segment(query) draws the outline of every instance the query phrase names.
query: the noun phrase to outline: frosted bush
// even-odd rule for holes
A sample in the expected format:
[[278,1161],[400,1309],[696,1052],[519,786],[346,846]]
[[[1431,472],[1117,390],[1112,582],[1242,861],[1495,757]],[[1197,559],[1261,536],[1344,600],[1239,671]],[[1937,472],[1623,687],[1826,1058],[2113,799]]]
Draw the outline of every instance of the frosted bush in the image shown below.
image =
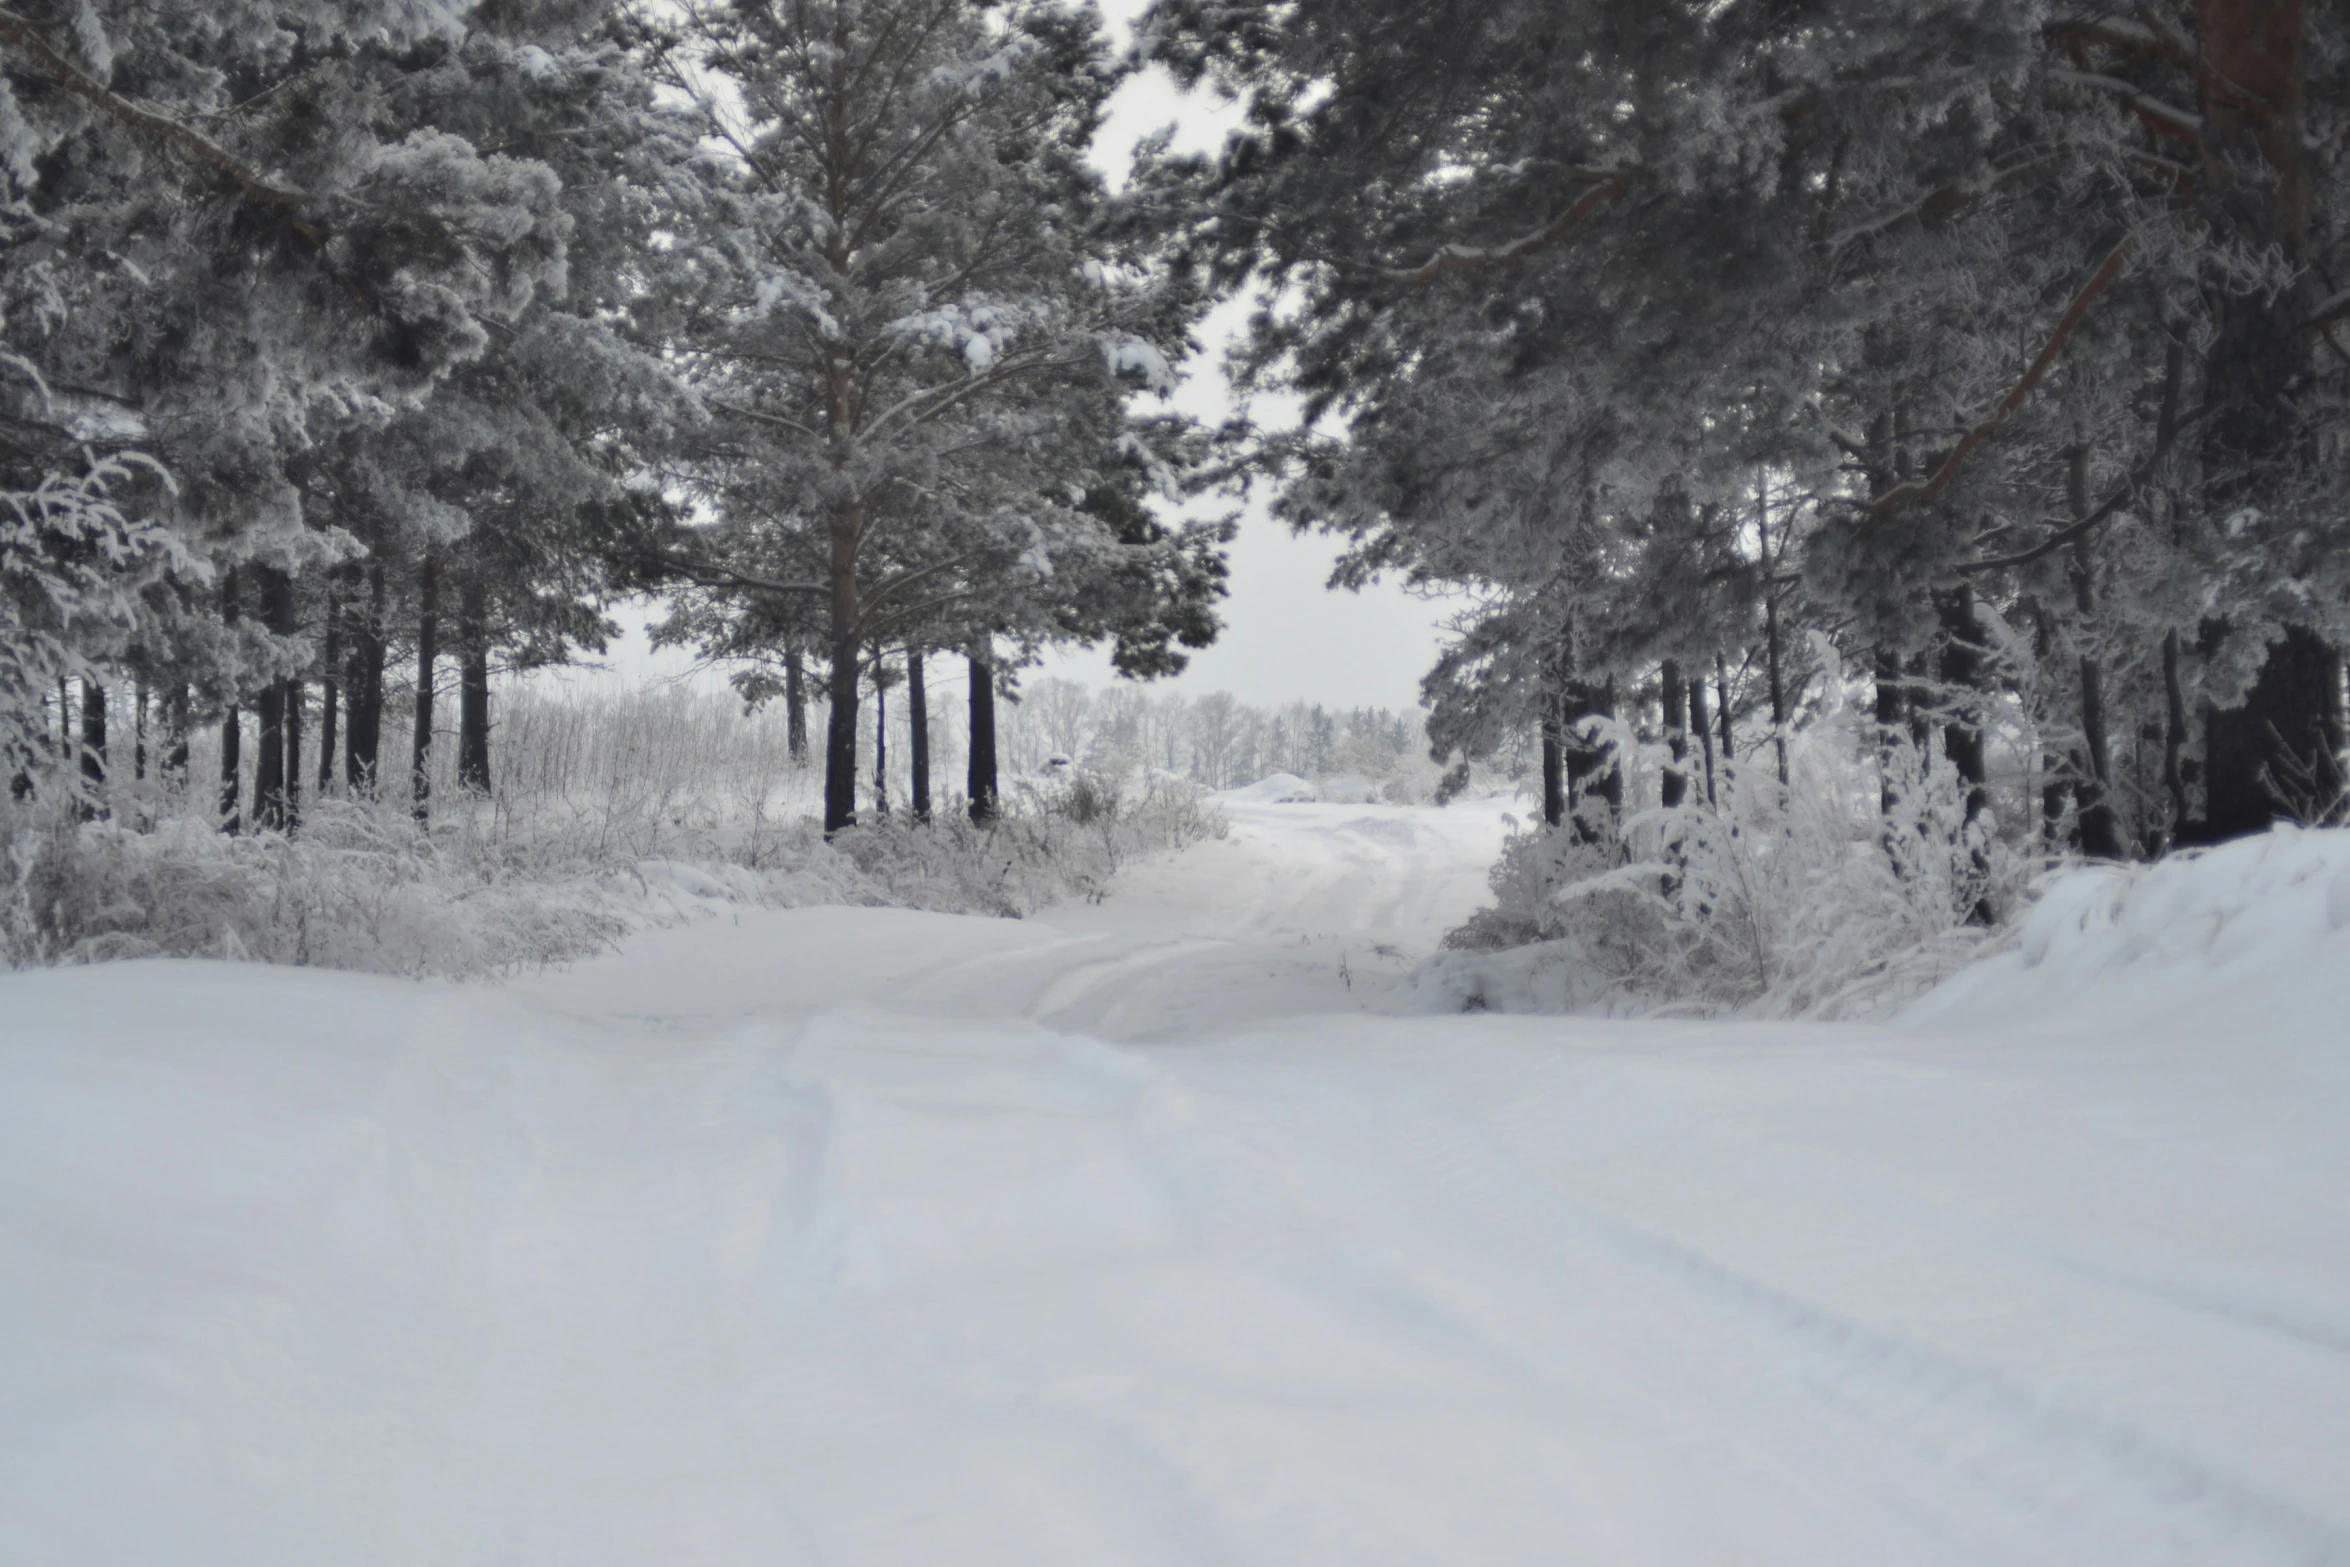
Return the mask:
[[[1740,1012],[1760,1016],[1852,1017],[1881,1014],[1950,973],[1981,947],[1991,919],[2020,901],[2028,867],[1991,832],[1987,818],[1968,821],[1964,786],[1947,764],[1934,764],[1902,740],[1880,751],[1876,736],[1839,713],[1790,738],[1790,784],[1752,767],[1719,780],[1716,801],[1633,810],[1616,841],[1582,842],[1570,827],[1515,832],[1490,876],[1495,902],[1454,932],[1422,984],[1459,1005],[1516,1010]],[[1620,731],[1612,738],[1623,755],[1632,749]]]

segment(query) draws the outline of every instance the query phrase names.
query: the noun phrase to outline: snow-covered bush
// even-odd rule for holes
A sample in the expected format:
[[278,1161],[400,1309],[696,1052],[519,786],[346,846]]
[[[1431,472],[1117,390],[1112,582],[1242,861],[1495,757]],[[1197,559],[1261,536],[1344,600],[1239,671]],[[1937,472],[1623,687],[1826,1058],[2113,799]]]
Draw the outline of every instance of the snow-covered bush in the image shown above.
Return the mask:
[[900,814],[871,821],[836,837],[835,846],[892,905],[1020,917],[1072,896],[1100,899],[1118,868],[1141,856],[1224,835],[1227,825],[1196,784],[1163,775],[1146,775],[1138,782],[1111,774],[1081,772],[1067,779],[1018,783],[1006,792],[999,820],[985,827],[974,825],[960,808],[944,811],[928,826]]
[[[1789,739],[1789,785],[1761,766],[1726,773],[1708,801],[1632,810],[1617,841],[1581,842],[1571,827],[1515,832],[1490,876],[1496,901],[1453,932],[1421,981],[1424,992],[1461,1006],[1516,1010],[1741,1012],[1764,1016],[1850,1017],[1880,1014],[1947,975],[1978,950],[1997,918],[2020,901],[2029,866],[1998,840],[1985,816],[1969,819],[1965,788],[1954,772],[1898,738],[1888,745],[1841,708]],[[1620,728],[1611,738],[1622,754],[1632,747]]]

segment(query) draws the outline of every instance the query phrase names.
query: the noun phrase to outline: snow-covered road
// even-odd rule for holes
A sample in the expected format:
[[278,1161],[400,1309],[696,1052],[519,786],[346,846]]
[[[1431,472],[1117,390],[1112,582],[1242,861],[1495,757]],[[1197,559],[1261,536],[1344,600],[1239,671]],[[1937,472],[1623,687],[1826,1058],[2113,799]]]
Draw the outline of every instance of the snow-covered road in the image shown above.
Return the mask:
[[2130,924],[2095,912],[1958,982],[1902,1029],[1381,1016],[1407,964],[1478,900],[1503,810],[1238,803],[1231,838],[1129,873],[1108,901],[1017,924],[864,909],[773,912],[642,937],[611,959],[493,990],[209,964],[141,964],[0,978],[0,1562],[197,1564],[1396,1563],[2350,1563],[2350,853],[2316,834],[2252,845],[2147,889]]

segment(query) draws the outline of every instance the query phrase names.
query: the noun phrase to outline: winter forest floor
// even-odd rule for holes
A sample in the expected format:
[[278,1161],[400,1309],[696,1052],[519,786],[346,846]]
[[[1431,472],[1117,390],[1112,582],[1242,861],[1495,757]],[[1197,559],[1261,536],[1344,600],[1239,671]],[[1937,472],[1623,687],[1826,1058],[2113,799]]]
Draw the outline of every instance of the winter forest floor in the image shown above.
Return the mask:
[[2015,943],[1886,1026],[1415,1015],[1410,966],[1481,899],[1506,808],[1282,804],[1240,793],[1228,836],[1122,872],[1106,898],[1015,922],[881,909],[796,908],[635,935],[613,956],[495,987],[202,962],[134,963],[0,977],[0,1560],[23,1564],[1127,1563],[2113,1564],[2350,1562],[2350,858],[2333,834],[2282,835],[2142,876],[2065,883]]

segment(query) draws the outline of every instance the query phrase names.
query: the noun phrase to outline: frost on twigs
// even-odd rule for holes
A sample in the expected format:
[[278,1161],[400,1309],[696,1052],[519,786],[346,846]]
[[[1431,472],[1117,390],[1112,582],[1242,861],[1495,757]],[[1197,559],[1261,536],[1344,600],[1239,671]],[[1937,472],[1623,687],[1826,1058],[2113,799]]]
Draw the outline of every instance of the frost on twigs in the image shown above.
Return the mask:
[[1948,766],[1931,767],[1905,742],[1889,750],[1890,807],[1877,764],[1864,765],[1844,725],[1795,736],[1788,787],[1761,766],[1724,776],[1715,802],[1634,810],[1617,837],[1585,842],[1569,827],[1514,833],[1490,877],[1496,902],[1453,932],[1420,981],[1423,993],[1501,1010],[1732,1013],[1772,1017],[1880,1017],[1962,966],[1992,934],[1974,921],[1984,904],[2011,905],[2020,898],[2026,869],[1967,816],[1965,790]]

